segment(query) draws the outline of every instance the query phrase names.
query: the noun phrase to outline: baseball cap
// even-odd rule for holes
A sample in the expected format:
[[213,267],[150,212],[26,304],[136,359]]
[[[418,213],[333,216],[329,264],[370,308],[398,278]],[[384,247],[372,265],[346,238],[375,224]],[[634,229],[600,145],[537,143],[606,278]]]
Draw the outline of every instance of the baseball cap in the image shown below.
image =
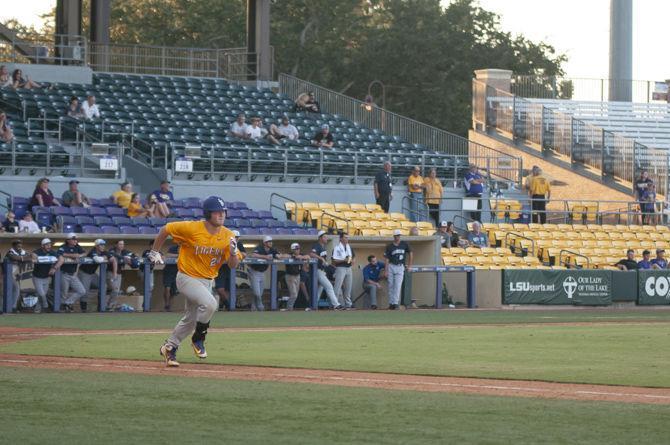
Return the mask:
[[52,241],[48,238],[44,238],[43,240],[42,238],[41,245],[50,244],[51,242]]
[[395,229],[393,232],[393,236],[398,236],[402,235],[402,231],[399,229]]
[[657,253],[661,253],[665,252],[665,249],[659,248],[660,249],[656,249],[656,253],[659,254]]
[[319,238],[327,233],[326,231],[322,230],[320,230],[317,234],[317,238]]
[[441,221],[440,223],[440,227],[448,227],[448,222],[446,221]]
[[321,128],[322,130],[326,129],[329,129],[329,126],[327,124],[323,124],[322,126],[321,124]]
[[271,236],[265,236],[263,239],[264,244],[266,242],[271,242],[273,240]]
[[160,182],[161,186],[163,184],[171,184],[171,182],[167,180],[164,180]]
[[645,249],[642,253],[644,255],[649,255],[650,253],[650,251]]
[[237,230],[232,230],[232,232],[235,237],[239,237],[241,236],[239,231]]
[[121,187],[126,187],[124,186],[131,184],[127,181],[123,182],[123,184],[122,182]]
[[95,247],[96,246],[101,245],[106,245],[106,241],[103,239],[96,239],[94,242]]
[[81,183],[77,180],[73,180],[69,181],[70,186],[72,184],[77,184]]
[[300,248],[300,244],[298,243],[293,243],[290,245],[290,249],[293,250]]
[[74,239],[72,238],[76,239],[77,238],[77,234],[73,232],[67,234],[66,239]]

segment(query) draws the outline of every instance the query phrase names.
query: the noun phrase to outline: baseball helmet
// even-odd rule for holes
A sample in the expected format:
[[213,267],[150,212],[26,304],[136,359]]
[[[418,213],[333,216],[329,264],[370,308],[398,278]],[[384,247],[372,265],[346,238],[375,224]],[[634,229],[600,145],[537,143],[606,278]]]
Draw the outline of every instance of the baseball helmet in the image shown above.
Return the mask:
[[205,219],[209,219],[211,215],[211,212],[218,211],[226,211],[225,203],[222,198],[215,196],[211,196],[203,202],[203,210]]

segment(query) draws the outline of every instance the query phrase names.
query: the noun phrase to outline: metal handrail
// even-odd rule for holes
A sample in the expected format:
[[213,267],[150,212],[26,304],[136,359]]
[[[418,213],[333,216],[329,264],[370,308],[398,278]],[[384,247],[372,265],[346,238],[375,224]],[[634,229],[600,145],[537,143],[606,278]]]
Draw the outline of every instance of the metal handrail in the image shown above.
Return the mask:
[[[330,213],[324,210],[321,215],[319,223],[319,228],[322,229],[325,227],[327,229],[331,228],[323,223],[324,216],[327,216],[331,218],[331,219],[343,221],[346,223],[346,233],[350,233],[349,226],[349,224],[351,220],[344,218],[338,216]],[[337,229],[336,225],[334,229]]]
[[[591,263],[590,258],[577,252],[571,250],[565,249],[563,249],[559,251],[559,265],[563,264],[567,266],[570,266],[569,259],[567,263],[562,260],[564,251],[566,253],[568,253],[572,255],[572,256],[581,257],[585,259],[586,259],[586,268],[590,270],[590,265]],[[579,266],[576,264],[575,262],[575,266]]]
[[535,256],[535,240],[533,240],[533,239],[520,234],[517,232],[507,232],[505,235],[504,241],[505,247],[510,247],[511,243],[508,243],[508,238],[511,236],[527,240],[531,242],[531,254]]
[[284,203],[289,202],[293,203],[295,210],[293,216],[297,224],[297,213],[298,203],[294,200],[278,193],[272,193],[270,196],[270,212],[272,212],[272,209],[278,209],[282,211],[285,215],[286,211],[286,207],[281,207],[278,205],[274,204],[273,199],[275,197],[283,199]]
[[33,35],[30,39],[14,37],[10,39],[0,39],[0,61],[6,62],[27,63],[57,63],[61,65],[85,65],[87,61],[88,42],[85,36],[64,34],[50,35]]

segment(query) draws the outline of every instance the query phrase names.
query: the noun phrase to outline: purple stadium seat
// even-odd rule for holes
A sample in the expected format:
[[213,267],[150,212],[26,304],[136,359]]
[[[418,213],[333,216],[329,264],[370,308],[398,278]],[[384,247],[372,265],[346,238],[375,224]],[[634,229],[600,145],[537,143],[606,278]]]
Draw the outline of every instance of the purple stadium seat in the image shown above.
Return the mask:
[[105,208],[103,207],[92,207],[88,209],[91,216],[106,216],[107,212]]
[[100,205],[100,199],[89,198],[89,202],[92,208],[93,207],[99,207]]
[[[33,214],[35,214],[41,212],[47,213],[51,213],[50,209],[49,207],[37,206],[33,206],[31,210]],[[18,218],[18,214],[16,211],[17,216]]]
[[13,207],[18,204],[22,204],[27,206],[30,200],[30,198],[14,196],[12,199],[12,207]]
[[307,229],[306,229],[308,233],[306,234],[310,235],[315,236],[318,234],[318,230],[315,228],[309,228]]
[[100,201],[98,202],[99,206],[104,207],[117,206],[111,198],[103,198],[98,200]]
[[119,231],[123,234],[139,234],[139,231],[137,227],[129,225],[119,225],[118,227]]
[[92,225],[82,225],[81,227],[81,231],[82,233],[86,233],[95,234],[102,233],[100,228],[98,226]]
[[107,215],[111,217],[114,216],[126,216],[126,210],[122,208],[118,207],[106,207]]
[[181,199],[176,199],[170,202],[169,201],[169,206],[171,209],[182,208],[184,207],[184,201]]
[[113,222],[111,218],[107,216],[97,216],[93,218],[95,224],[99,226],[106,225],[113,225]]
[[46,212],[41,211],[41,212],[36,213],[35,218],[35,220],[39,226],[51,226],[53,221],[53,219],[52,215]]
[[61,231],[64,233],[76,232],[78,226],[76,223],[68,222],[66,223],[61,224]]
[[86,216],[90,214],[89,209],[90,208],[80,207],[70,207],[71,213],[71,214],[75,216],[80,215]]
[[166,224],[166,219],[161,217],[152,217],[148,219],[152,226],[162,226]]
[[137,227],[146,226],[151,226],[153,225],[148,218],[144,217],[136,217],[130,219],[132,224]]
[[137,228],[140,234],[150,235],[157,234],[159,230],[159,229],[154,227],[148,226],[138,226]]
[[131,219],[127,217],[123,216],[115,216],[113,217],[112,218],[113,224],[120,226],[123,225],[132,225]]
[[165,218],[166,223],[177,222],[182,221],[182,218],[175,217]]
[[272,213],[272,212],[266,210],[262,210],[257,212],[258,216],[258,218],[265,219],[274,219]]
[[120,232],[119,228],[117,226],[109,225],[101,225],[100,228],[101,232],[105,234],[119,234]]
[[242,216],[242,214],[240,210],[232,209],[228,209],[227,212],[227,218],[234,219],[243,217]]
[[242,214],[242,218],[253,219],[258,218],[258,213],[254,211],[250,210],[242,210],[241,213]]
[[181,218],[190,218],[194,217],[194,214],[192,209],[184,208],[173,208],[175,215]]
[[248,209],[247,204],[243,202],[231,202],[227,204],[227,207],[231,209],[244,210]]
[[267,227],[267,222],[266,220],[258,219],[251,219],[250,221],[251,227],[258,228],[262,228]]
[[265,220],[267,228],[268,227],[284,227],[283,223],[279,221],[275,220]]
[[27,204],[19,203],[20,204],[15,204],[12,206],[12,210],[15,214],[17,218],[17,219],[21,219],[27,212]]
[[184,207],[191,208],[202,208],[202,203],[200,199],[196,197],[191,197],[183,199],[183,203]]
[[272,233],[279,235],[288,235],[292,234],[292,233],[291,229],[287,229],[282,227],[278,227],[271,230],[274,232],[269,232],[268,230],[268,233]]
[[66,224],[75,224],[76,226],[77,222],[76,219],[72,216],[63,215],[56,218],[56,220],[57,224],[61,225]]
[[243,235],[259,235],[262,233],[256,228],[251,228],[245,227],[247,228],[240,228],[240,234]]
[[61,206],[54,206],[49,208],[51,214],[56,215],[54,216],[67,215],[72,215],[72,211],[69,207]]
[[202,208],[191,208],[192,212],[193,210],[194,218],[202,218],[204,215]]
[[295,221],[291,220],[285,220],[287,221],[283,221],[280,223],[284,226],[283,227],[289,228],[293,228],[298,227],[298,225]]
[[232,221],[232,225],[241,229],[242,228],[247,228],[251,226],[251,224],[249,220],[243,219],[235,219]]
[[95,221],[94,221],[93,217],[85,216],[77,216],[73,218],[75,219],[75,221],[77,224],[82,226],[87,225],[96,225]]

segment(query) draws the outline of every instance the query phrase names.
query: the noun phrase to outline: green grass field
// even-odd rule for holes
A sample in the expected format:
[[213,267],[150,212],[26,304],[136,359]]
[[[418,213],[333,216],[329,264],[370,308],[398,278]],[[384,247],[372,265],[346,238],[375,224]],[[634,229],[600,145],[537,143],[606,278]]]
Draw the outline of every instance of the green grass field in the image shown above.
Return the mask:
[[[298,384],[169,377],[0,367],[0,385],[9,395],[0,406],[0,413],[7,421],[2,431],[3,443],[202,443],[207,440],[224,443],[289,443],[293,444],[350,443],[586,443],[667,443],[670,406],[516,398]],[[208,338],[208,363],[238,364],[420,374],[670,387],[670,311],[589,309],[576,311],[459,311],[240,313],[217,314],[211,327],[370,326],[364,329],[327,330],[211,332]],[[157,351],[166,334],[104,334],[53,336],[0,346],[0,352],[72,356],[160,360]],[[180,314],[56,314],[0,316],[0,326],[83,329],[172,329]],[[178,356],[181,362],[198,362],[186,344]],[[572,322],[611,322],[594,325],[563,325]],[[388,325],[425,325],[393,328]]]
[[382,444],[505,443],[655,444],[666,443],[670,407],[598,402],[580,402],[479,396],[260,382],[250,382],[82,372],[0,368],[0,385],[12,394],[0,403],[0,415],[5,420],[2,432],[3,444],[39,444],[50,443],[89,444],[125,443],[134,444],[242,443],[247,444],[351,444],[378,443]]

